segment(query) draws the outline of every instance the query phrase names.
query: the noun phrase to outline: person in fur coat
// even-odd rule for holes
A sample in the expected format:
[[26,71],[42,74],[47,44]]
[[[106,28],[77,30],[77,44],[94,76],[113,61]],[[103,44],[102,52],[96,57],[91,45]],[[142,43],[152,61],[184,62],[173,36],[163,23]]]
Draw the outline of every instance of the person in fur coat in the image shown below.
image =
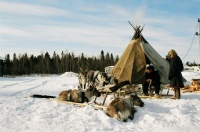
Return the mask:
[[177,55],[176,51],[172,49],[172,51],[171,49],[168,53],[168,57],[170,65],[169,75],[168,78],[170,81],[170,87],[172,87],[173,88],[175,93],[173,97],[170,98],[172,99],[180,99],[181,95],[180,92],[180,88],[184,87],[182,73],[181,73],[184,69],[182,61],[178,55]]

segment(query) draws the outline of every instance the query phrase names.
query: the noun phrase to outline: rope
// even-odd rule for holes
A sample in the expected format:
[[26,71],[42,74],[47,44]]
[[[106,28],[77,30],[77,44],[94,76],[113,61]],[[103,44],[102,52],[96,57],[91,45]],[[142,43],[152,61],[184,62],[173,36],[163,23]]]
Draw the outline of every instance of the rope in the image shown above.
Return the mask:
[[[194,40],[194,39],[196,35],[194,34],[192,42],[188,50],[185,55],[182,59],[183,61],[185,58],[188,54],[188,53],[190,50],[193,44]],[[195,32],[197,31],[198,23],[197,21],[197,24]]]

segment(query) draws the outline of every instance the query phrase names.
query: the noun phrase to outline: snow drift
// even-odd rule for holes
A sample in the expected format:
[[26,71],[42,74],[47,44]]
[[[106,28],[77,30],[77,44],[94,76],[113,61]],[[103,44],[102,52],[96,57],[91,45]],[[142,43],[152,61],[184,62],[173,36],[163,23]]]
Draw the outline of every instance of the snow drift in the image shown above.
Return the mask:
[[[8,78],[0,77],[0,130],[3,132],[15,132],[13,131],[22,132],[27,131],[32,132],[49,131],[56,132],[58,131],[63,132],[80,131],[78,132],[87,131],[138,131],[145,132],[149,131],[160,132],[160,131],[165,132],[171,131],[175,132],[182,131],[190,131],[197,132],[200,128],[200,93],[182,93],[181,100],[159,99],[161,100],[151,99],[142,99],[145,104],[144,108],[136,107],[137,111],[134,120],[123,123],[107,116],[103,110],[94,110],[91,106],[81,107],[55,102],[45,99],[29,98],[28,96],[35,94],[43,94],[57,96],[62,90],[77,88],[78,84],[77,73],[68,72],[60,76],[40,77],[24,77]],[[186,71],[182,74],[187,80],[188,85],[191,78],[200,78],[200,73],[194,72]],[[106,101],[106,105],[113,99],[113,95],[109,95]],[[101,97],[96,100],[101,102],[103,98]],[[174,94],[171,90],[169,94]],[[163,91],[164,94],[167,91]]]

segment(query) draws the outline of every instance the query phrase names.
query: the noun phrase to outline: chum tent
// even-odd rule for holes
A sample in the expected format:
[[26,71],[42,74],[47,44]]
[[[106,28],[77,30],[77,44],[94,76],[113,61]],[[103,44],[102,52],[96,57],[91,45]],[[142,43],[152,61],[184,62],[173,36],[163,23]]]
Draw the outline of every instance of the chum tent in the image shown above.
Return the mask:
[[113,69],[113,74],[119,81],[119,82],[123,81],[128,80],[133,84],[140,84],[144,82],[144,78],[146,66],[149,62],[152,63],[155,68],[158,72],[161,78],[160,80],[162,84],[169,84],[168,76],[169,70],[169,62],[165,59],[160,56],[156,51],[144,38],[141,32],[142,32],[143,28],[140,28],[140,26],[135,26],[137,27],[133,27],[135,31],[135,32],[130,42],[120,58],[116,64]]

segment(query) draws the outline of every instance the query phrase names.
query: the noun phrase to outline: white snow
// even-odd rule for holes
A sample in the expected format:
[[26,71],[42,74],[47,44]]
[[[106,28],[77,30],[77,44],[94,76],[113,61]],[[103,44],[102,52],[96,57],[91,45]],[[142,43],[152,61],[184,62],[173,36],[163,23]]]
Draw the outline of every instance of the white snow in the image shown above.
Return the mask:
[[4,58],[0,56],[0,60],[4,60]]
[[[168,131],[177,132],[181,131],[186,132],[192,131],[196,132],[200,131],[200,93],[182,93],[181,100],[170,100],[167,96],[167,99],[142,99],[146,105],[142,108],[136,107],[137,111],[134,120],[128,120],[128,122],[120,122],[107,116],[103,110],[96,110],[90,106],[82,107],[51,101],[47,99],[30,98],[29,96],[33,94],[40,94],[56,96],[63,90],[77,88],[78,84],[77,74],[71,72],[67,72],[60,76],[54,76],[42,77],[38,76],[9,78],[1,77],[0,80],[0,131],[5,132],[40,132],[45,131],[58,132],[71,132],[78,131],[76,132],[101,131],[123,131],[127,132],[131,131],[142,132],[170,132]],[[183,75],[187,80],[186,84],[189,84],[190,79],[195,78],[200,78],[200,72],[183,71]],[[106,105],[113,99],[113,95],[109,95],[106,101]],[[103,97],[99,97],[97,101],[101,103]],[[169,94],[174,94],[171,90]]]

